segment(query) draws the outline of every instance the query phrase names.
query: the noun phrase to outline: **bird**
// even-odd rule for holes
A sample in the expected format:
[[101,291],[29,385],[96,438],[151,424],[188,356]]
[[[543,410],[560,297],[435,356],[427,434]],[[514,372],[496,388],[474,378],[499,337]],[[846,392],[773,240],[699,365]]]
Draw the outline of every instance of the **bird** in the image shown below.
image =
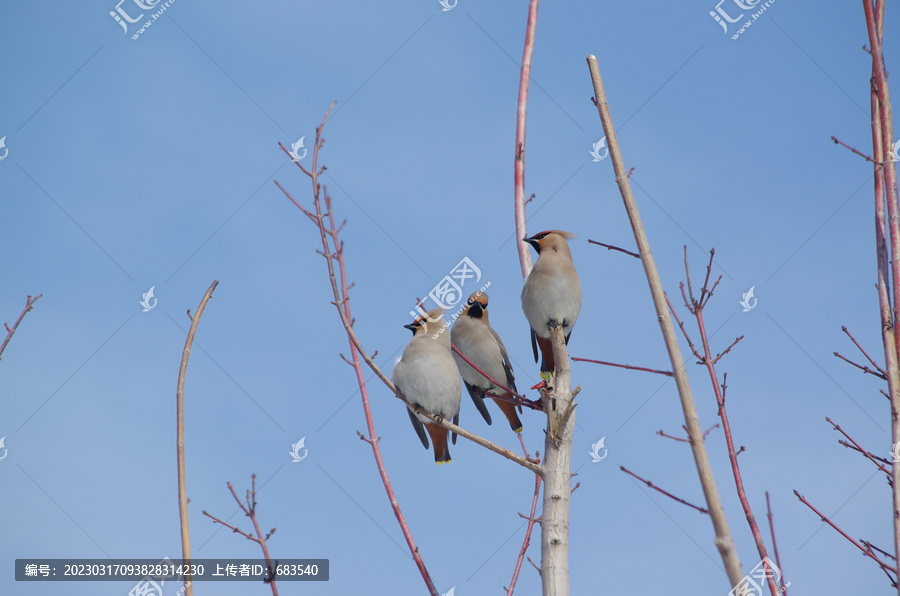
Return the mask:
[[[415,430],[425,449],[429,448],[428,435],[433,443],[435,462],[440,465],[451,461],[447,439],[448,430],[427,418],[414,413],[415,406],[420,406],[429,413],[449,419],[458,425],[461,396],[461,384],[459,372],[450,350],[451,342],[447,323],[443,317],[443,309],[437,308],[417,317],[411,324],[403,325],[414,334],[392,372],[392,382],[401,393],[407,403],[409,417]],[[455,445],[456,434],[452,438]]]
[[531,327],[531,339],[535,362],[538,362],[538,347],[542,355],[541,378],[550,379],[556,368],[549,333],[549,327],[561,326],[565,334],[565,340],[567,345],[580,311],[582,296],[580,281],[574,266],[567,240],[575,237],[573,233],[557,230],[550,230],[522,239],[537,250],[538,258],[524,283],[521,298],[523,311]]
[[[469,297],[463,312],[454,323],[451,332],[451,343],[479,368],[514,392],[517,392],[514,375],[505,347],[499,336],[490,325],[488,315],[488,295],[482,291],[477,291]],[[498,387],[461,358],[455,351],[454,356],[465,386],[475,405],[489,426],[493,422],[484,402],[485,392],[512,398],[512,394]],[[492,398],[502,411],[514,432],[521,432],[522,424],[517,414],[515,405],[509,401],[497,398]]]

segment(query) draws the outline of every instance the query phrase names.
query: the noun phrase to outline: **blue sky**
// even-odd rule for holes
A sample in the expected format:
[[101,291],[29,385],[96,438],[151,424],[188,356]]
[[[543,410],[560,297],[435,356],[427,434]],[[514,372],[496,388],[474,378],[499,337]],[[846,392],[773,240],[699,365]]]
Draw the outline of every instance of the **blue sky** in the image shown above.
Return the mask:
[[[12,581],[15,558],[179,558],[175,454],[175,387],[188,319],[213,279],[221,281],[200,323],[186,381],[187,472],[193,552],[195,557],[259,557],[259,547],[210,523],[202,509],[248,528],[224,486],[229,480],[242,492],[257,473],[260,526],[278,528],[268,547],[276,558],[329,558],[329,583],[280,585],[281,594],[424,594],[381,485],[369,448],[355,435],[366,428],[354,375],[337,355],[348,348],[331,300],[315,229],[273,184],[278,179],[299,201],[310,202],[310,184],[277,147],[305,136],[307,148],[328,105],[337,99],[321,157],[338,216],[349,220],[344,235],[357,333],[387,372],[408,340],[408,311],[465,256],[491,281],[491,321],[507,345],[521,388],[538,380],[519,300],[522,282],[512,235],[515,108],[527,3],[419,2],[176,2],[134,40],[110,15],[117,2],[3,4],[0,127],[8,153],[1,162],[0,319],[13,322],[29,294],[43,293],[0,361],[0,432],[9,454],[0,464],[4,540],[0,541],[0,592],[18,594],[125,595],[128,583],[23,584]],[[746,336],[718,368],[728,374],[728,409],[751,502],[761,523],[770,491],[784,572],[797,593],[890,593],[882,573],[794,498],[796,488],[850,533],[891,550],[890,492],[870,462],[840,446],[826,416],[882,457],[890,454],[889,409],[878,382],[833,357],[833,350],[860,361],[841,324],[875,356],[879,351],[871,166],[829,140],[831,134],[869,154],[869,55],[861,6],[775,2],[735,40],[708,15],[716,3],[647,2],[637,4],[589,2],[541,5],[529,103],[526,186],[530,232],[559,228],[579,234],[571,244],[586,296],[569,348],[572,355],[666,369],[667,360],[642,270],[635,259],[588,244],[587,239],[634,247],[609,160],[593,162],[589,150],[603,136],[584,57],[597,54],[625,162],[665,288],[677,303],[685,247],[698,277],[713,246],[721,282],[705,314],[715,352]],[[683,422],[674,383],[655,375],[575,363],[578,400],[570,562],[572,593],[728,593],[708,518],[648,490],[617,469],[621,464],[693,503],[703,499],[688,448],[653,433],[678,433]],[[377,433],[399,501],[438,589],[461,596],[490,593],[509,583],[533,490],[532,474],[463,440],[451,448],[453,464],[437,467],[411,430],[403,405],[373,378],[368,385]],[[732,483],[723,436],[717,429],[706,442],[745,571],[759,561]],[[500,417],[488,428],[465,396],[460,424],[510,449],[519,445]],[[703,427],[717,422],[714,397],[704,368],[688,365]],[[526,411],[524,437],[529,450],[543,449],[542,417]],[[247,584],[199,584],[196,593],[247,594]],[[540,578],[526,563],[516,593],[538,594]],[[890,10],[885,28],[889,71],[897,18]],[[302,436],[309,451],[306,460],[292,464],[289,450]],[[590,446],[605,436],[607,459],[591,464]],[[758,305],[744,313],[738,300],[753,285]],[[152,285],[159,303],[148,313],[138,303]],[[127,0],[120,7],[134,17],[142,11]],[[540,559],[537,533],[528,555]]]

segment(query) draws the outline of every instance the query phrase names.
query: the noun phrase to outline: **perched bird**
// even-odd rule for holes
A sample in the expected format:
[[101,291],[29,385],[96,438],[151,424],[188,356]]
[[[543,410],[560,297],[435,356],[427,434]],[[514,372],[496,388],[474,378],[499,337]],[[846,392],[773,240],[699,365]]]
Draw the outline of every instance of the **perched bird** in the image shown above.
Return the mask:
[[[493,378],[510,389],[517,392],[513,371],[504,345],[497,333],[490,326],[488,316],[488,295],[480,290],[472,294],[468,299],[464,312],[454,323],[451,333],[451,341],[456,348],[477,366]],[[465,385],[476,407],[488,424],[492,423],[491,417],[484,403],[485,392],[498,395],[512,397],[509,392],[499,388],[462,359],[457,353],[453,354]],[[504,414],[514,432],[521,432],[522,425],[513,403],[497,398],[492,398]]]
[[550,326],[562,326],[567,344],[579,314],[582,300],[581,286],[567,241],[576,235],[564,231],[550,230],[522,239],[535,248],[539,256],[525,282],[521,296],[523,311],[531,327],[531,337],[534,356],[537,363],[539,346],[542,355],[541,376],[547,380],[556,370],[549,333]]
[[[403,326],[412,331],[413,336],[393,370],[392,381],[403,395],[408,405],[408,414],[415,430],[425,448],[429,449],[428,433],[433,443],[435,462],[439,464],[451,461],[447,439],[448,430],[413,412],[413,408],[417,405],[432,414],[446,418],[458,424],[460,407],[461,385],[459,373],[450,351],[451,341],[447,323],[443,317],[443,310],[438,308],[416,318],[413,323]],[[457,439],[454,433],[453,442]]]

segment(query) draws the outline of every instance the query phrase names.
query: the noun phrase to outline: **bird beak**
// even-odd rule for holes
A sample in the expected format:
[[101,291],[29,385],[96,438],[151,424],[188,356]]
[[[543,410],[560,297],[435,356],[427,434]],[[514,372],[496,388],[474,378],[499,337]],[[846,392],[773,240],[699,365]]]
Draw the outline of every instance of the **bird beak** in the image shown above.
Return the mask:
[[523,238],[523,241],[529,244],[537,250],[538,250],[538,241],[533,237],[525,237],[527,238]]
[[414,333],[415,333],[418,327],[415,323],[411,323],[403,326],[404,328],[408,329]]

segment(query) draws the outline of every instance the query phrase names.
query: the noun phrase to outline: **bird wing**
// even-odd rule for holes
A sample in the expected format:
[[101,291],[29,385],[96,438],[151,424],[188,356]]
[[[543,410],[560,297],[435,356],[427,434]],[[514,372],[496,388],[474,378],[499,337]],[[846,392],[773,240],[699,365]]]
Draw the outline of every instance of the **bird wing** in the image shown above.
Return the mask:
[[500,352],[503,368],[506,374],[506,378],[505,378],[507,387],[514,392],[518,393],[515,383],[515,379],[514,375],[505,346],[499,336],[493,328],[490,329],[496,342]]
[[428,439],[423,423],[417,418],[415,414],[411,409],[407,408],[408,413],[413,426],[418,436],[426,450],[429,448],[429,443]]
[[467,390],[476,408],[489,426],[493,423],[490,415],[484,402],[483,390],[469,383],[464,381]]

